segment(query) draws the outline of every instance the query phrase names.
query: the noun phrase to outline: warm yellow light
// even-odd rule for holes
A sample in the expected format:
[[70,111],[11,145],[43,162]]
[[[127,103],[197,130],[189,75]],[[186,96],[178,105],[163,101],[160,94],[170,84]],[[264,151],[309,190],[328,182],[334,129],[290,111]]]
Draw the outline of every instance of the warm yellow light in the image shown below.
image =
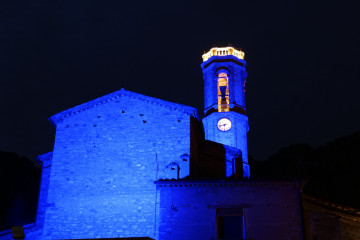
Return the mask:
[[[219,76],[221,75],[224,77],[219,77],[218,79],[218,112],[226,112],[230,111],[229,104],[229,94],[228,77],[227,79],[226,74],[224,73],[222,74],[220,72]],[[221,88],[224,87],[226,88],[225,92],[221,92]],[[223,74],[225,74],[225,77],[224,75]]]
[[220,48],[214,47],[216,48],[211,48],[208,52],[202,55],[203,60],[204,62],[208,60],[210,57],[215,56],[224,56],[231,55],[236,57],[240,59],[244,59],[244,57],[245,53],[242,51],[234,49],[236,48],[230,47],[224,47]]

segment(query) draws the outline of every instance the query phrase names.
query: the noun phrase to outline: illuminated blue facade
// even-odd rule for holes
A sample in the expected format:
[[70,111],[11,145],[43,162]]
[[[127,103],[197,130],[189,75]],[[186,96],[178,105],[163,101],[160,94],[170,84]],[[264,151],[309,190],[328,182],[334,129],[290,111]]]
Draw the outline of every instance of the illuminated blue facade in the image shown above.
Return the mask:
[[[234,55],[213,55],[201,64],[204,79],[205,101],[205,116],[203,120],[205,134],[205,138],[209,140],[240,149],[242,153],[243,177],[250,177],[250,171],[248,163],[247,142],[247,133],[249,129],[245,105],[245,86],[247,74],[246,69],[246,61],[235,56]],[[229,119],[232,125],[230,129],[226,131],[221,131],[218,127],[219,120],[224,118]],[[221,104],[221,93],[223,96],[223,104]],[[227,83],[221,84],[222,79]],[[223,94],[221,91],[223,87]]]
[[295,181],[256,181],[248,179],[250,175],[247,154],[247,142],[248,120],[245,110],[245,99],[246,63],[237,50],[229,48],[220,52],[211,50],[202,64],[205,84],[205,117],[201,122],[194,108],[150,97],[122,89],[118,91],[54,115],[49,119],[57,129],[53,152],[40,155],[38,159],[42,164],[42,175],[36,223],[34,227],[25,228],[26,239],[46,240],[51,239],[89,239],[135,237],[146,237],[161,240],[239,239],[302,239],[302,225],[300,201],[300,183]]
[[157,196],[155,182],[158,178],[172,178],[173,172],[169,164],[181,165],[181,178],[189,174],[189,161],[184,161],[185,156],[190,155],[190,117],[196,118],[197,114],[196,109],[131,92],[122,90],[57,114],[49,119],[56,125],[56,134],[54,148],[51,160],[50,173],[47,178],[43,178],[41,192],[47,192],[47,198],[40,198],[37,224],[42,226],[42,239],[66,239],[128,237],[149,237],[156,238],[158,231],[157,225],[158,215],[156,208]]

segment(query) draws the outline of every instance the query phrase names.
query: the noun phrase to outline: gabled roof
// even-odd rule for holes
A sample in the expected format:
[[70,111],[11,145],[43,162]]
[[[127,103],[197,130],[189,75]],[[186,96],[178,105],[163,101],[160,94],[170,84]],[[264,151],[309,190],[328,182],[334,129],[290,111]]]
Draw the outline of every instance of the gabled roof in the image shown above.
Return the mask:
[[62,122],[64,119],[93,107],[113,101],[122,97],[134,98],[139,100],[166,108],[175,111],[183,112],[185,114],[193,116],[198,118],[198,114],[197,109],[192,107],[155,98],[144,95],[126,90],[122,88],[121,90],[111,93],[88,102],[74,107],[56,114],[49,118],[50,122],[55,126],[60,122]]

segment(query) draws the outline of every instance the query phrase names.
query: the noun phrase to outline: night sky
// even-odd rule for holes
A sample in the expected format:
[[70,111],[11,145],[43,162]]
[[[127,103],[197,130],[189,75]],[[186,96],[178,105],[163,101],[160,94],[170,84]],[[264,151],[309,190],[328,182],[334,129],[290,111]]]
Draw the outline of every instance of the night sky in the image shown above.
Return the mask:
[[249,154],[262,161],[285,145],[307,142],[315,146],[360,130],[360,26],[359,11],[355,4],[342,1],[199,1],[192,0],[180,1],[51,1],[39,0],[35,1],[1,1],[0,9],[0,151],[10,151],[34,159],[38,155],[52,150],[56,130],[47,119],[59,112],[118,90],[122,88],[154,97],[195,107],[201,112],[203,107],[203,81],[200,65],[202,61],[201,55],[212,47],[232,44],[245,52],[248,69],[246,98],[250,129],[248,136]]

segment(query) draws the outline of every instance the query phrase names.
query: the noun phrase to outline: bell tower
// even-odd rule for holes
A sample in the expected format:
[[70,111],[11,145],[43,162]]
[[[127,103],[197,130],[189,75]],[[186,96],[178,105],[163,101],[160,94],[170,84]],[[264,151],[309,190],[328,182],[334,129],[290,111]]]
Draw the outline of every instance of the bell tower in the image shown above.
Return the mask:
[[248,162],[247,144],[248,118],[246,114],[245,101],[245,86],[247,74],[246,69],[246,63],[243,52],[232,47],[223,47],[219,48],[215,47],[206,53],[202,55],[203,61],[201,65],[203,73],[205,95],[205,105],[203,122],[205,133],[205,139],[216,142],[240,149],[242,153],[243,177],[250,177],[250,172]]

